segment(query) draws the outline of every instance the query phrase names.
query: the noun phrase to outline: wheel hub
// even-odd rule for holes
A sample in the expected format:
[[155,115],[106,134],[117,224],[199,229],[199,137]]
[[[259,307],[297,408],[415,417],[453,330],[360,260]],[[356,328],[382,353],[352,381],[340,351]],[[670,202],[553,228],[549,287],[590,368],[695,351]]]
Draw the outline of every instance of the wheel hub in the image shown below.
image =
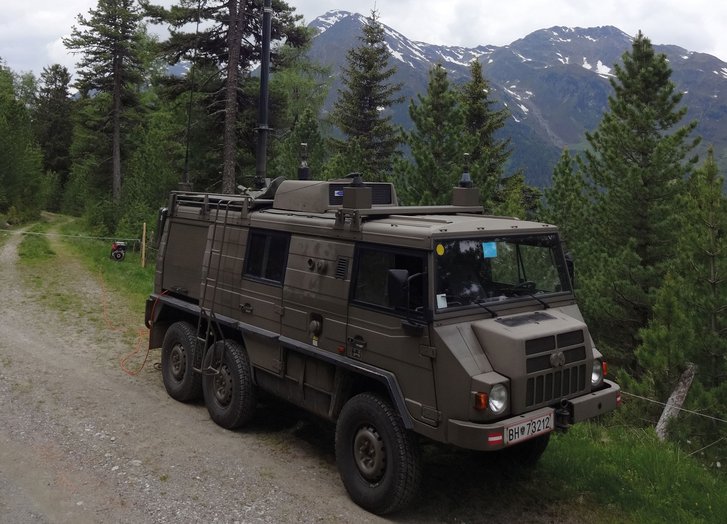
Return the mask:
[[232,377],[228,368],[223,365],[220,368],[218,373],[214,377],[214,386],[215,398],[221,405],[225,405],[229,404],[232,395],[233,387]]
[[354,438],[354,455],[356,464],[360,472],[365,479],[374,482],[382,479],[386,464],[386,454],[383,442],[375,427],[369,426],[364,426],[359,429]]
[[170,355],[171,370],[173,377],[177,380],[181,380],[183,379],[186,367],[186,354],[182,344],[175,344],[172,349]]

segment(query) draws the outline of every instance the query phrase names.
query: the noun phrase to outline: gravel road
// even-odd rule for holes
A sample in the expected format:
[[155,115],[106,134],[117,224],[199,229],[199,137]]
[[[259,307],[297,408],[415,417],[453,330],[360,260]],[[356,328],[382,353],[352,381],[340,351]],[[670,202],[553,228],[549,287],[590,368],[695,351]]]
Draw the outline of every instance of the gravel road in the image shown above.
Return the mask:
[[[158,523],[175,522],[383,522],[355,505],[348,499],[335,467],[332,427],[295,409],[272,401],[263,401],[251,426],[232,433],[212,423],[203,404],[180,404],[166,395],[158,368],[160,351],[153,350],[142,372],[132,377],[122,370],[118,361],[135,349],[134,334],[143,324],[143,311],[136,311],[106,295],[99,276],[91,274],[56,240],[52,240],[55,258],[35,266],[18,265],[17,249],[21,236],[12,234],[0,249],[0,523],[77,523],[90,522]],[[486,495],[503,477],[488,475],[470,454],[445,450],[426,459],[422,494],[412,508],[391,518],[400,522],[562,522],[565,509],[535,500],[508,507]],[[129,364],[133,368],[142,363],[145,347]],[[108,302],[108,320],[102,312]]]

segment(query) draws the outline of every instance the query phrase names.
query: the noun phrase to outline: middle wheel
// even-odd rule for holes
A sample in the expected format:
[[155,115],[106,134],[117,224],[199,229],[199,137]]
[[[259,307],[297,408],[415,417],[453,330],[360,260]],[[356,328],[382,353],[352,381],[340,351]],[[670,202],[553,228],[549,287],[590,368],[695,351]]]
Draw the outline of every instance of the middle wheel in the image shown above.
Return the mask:
[[224,428],[231,429],[242,426],[250,420],[254,413],[257,401],[256,389],[253,383],[251,369],[247,352],[241,344],[232,340],[226,339],[217,342],[210,347],[204,360],[205,365],[215,369],[214,373],[204,373],[202,381],[202,388],[207,409],[213,421]]

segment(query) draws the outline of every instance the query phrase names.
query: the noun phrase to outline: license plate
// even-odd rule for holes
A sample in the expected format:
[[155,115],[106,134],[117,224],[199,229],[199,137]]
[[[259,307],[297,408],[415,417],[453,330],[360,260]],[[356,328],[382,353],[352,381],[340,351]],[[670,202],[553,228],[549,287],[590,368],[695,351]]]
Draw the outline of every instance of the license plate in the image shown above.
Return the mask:
[[554,414],[552,410],[548,414],[528,419],[528,417],[510,425],[504,427],[504,445],[514,444],[532,437],[550,432],[554,429]]

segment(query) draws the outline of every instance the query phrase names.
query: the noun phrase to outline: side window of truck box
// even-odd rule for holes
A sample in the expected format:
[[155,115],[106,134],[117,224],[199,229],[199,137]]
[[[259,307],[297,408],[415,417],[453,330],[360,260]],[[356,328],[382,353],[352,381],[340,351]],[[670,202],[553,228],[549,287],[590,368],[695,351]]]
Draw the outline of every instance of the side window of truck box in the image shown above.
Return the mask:
[[245,276],[277,283],[282,283],[284,278],[288,252],[289,240],[289,235],[281,232],[257,230],[252,230],[249,235],[245,266]]

